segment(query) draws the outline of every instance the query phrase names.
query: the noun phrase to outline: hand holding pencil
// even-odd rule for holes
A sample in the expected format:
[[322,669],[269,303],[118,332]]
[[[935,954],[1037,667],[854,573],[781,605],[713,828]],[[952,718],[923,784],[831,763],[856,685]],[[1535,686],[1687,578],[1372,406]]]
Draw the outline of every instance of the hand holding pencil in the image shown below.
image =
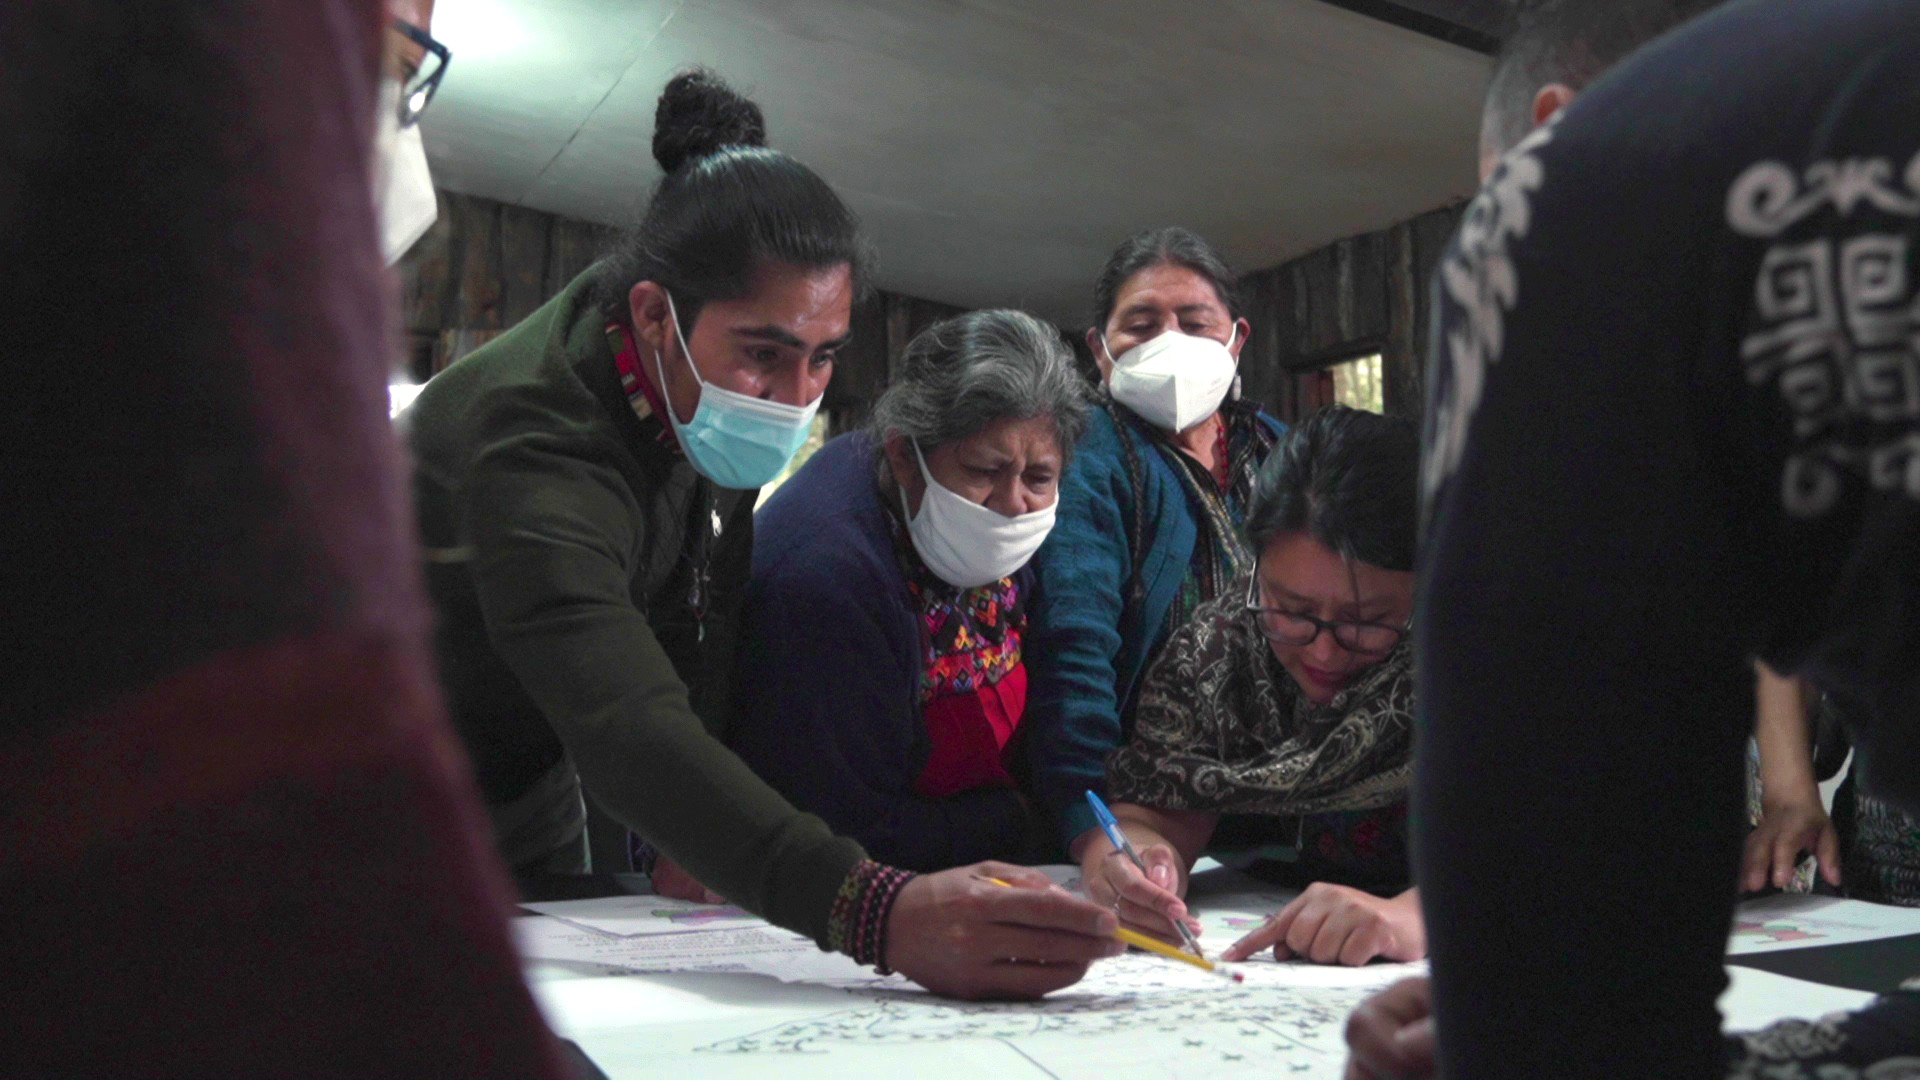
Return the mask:
[[[891,914],[886,949],[887,965],[938,994],[965,999],[1033,999],[1079,981],[1092,961],[1121,954],[1125,948],[1112,937],[1118,923],[1113,913],[1056,887],[1043,873],[1003,863],[985,862],[913,878],[901,891]],[[1009,887],[994,887],[988,880],[997,880]]]

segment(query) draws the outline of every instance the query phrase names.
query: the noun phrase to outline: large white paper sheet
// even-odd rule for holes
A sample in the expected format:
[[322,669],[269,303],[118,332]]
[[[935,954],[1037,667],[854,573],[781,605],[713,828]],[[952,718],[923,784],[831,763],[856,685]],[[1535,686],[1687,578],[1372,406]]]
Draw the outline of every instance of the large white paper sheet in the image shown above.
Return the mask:
[[1727,952],[1734,955],[1879,940],[1891,937],[1920,934],[1920,909],[1888,906],[1825,896],[1782,894],[1743,903],[1738,908]]
[[[1343,1027],[1346,1016],[1365,996],[1425,966],[1393,964],[1353,970],[1267,962],[1242,966],[1247,982],[1239,986],[1157,957],[1136,954],[1097,964],[1085,982],[1037,1003],[966,1003],[940,999],[895,979],[841,984],[835,992],[814,984],[706,976],[540,983],[536,991],[557,1029],[579,1042],[610,1077],[845,1077],[870,1068],[897,1075],[958,1076],[960,1067],[994,1069],[995,1080],[1290,1076],[1338,1078],[1344,1059]],[[660,983],[660,998],[635,986]]]
[[[967,1003],[942,1000],[892,980],[834,987],[712,974],[553,981],[536,985],[536,993],[557,1030],[578,1042],[613,1080],[778,1077],[806,1080],[864,1074],[911,1076],[991,1075],[994,1080],[1178,1080],[1182,1078],[1339,1078],[1345,1062],[1343,1023],[1358,1001],[1423,965],[1396,965],[1351,969],[1268,963],[1247,965],[1248,984],[1237,987],[1150,957],[1135,955],[1098,964],[1086,982],[1038,1003]],[[1812,984],[1760,971],[1730,968],[1731,987],[1721,1002],[1729,1030],[1747,1030],[1790,1017],[1811,1017],[1864,1005],[1872,995]]]
[[[1137,953],[1097,964],[1083,983],[1036,1003],[966,1003],[936,998],[897,977],[883,978],[841,956],[822,953],[807,939],[757,922],[731,930],[610,933],[544,916],[515,920],[537,996],[557,1031],[578,1042],[613,1080],[758,1077],[837,1078],[853,1075],[991,1076],[993,1080],[1109,1080],[1260,1077],[1339,1078],[1345,1065],[1344,1020],[1360,1000],[1399,979],[1424,972],[1425,964],[1373,965],[1359,969],[1260,959],[1236,967],[1247,979],[1238,986],[1165,959]],[[1746,969],[1729,968],[1731,987],[1720,1002],[1729,1030],[1752,1029],[1789,1017],[1811,1017],[1864,1005],[1872,996]],[[1750,916],[1769,928],[1792,918],[1806,945],[1908,933],[1903,911],[1801,897],[1765,901]],[[1212,953],[1278,909],[1295,895],[1223,869],[1199,876],[1189,900],[1208,930],[1202,939]],[[659,919],[647,898],[635,898],[645,914],[589,913],[585,919]],[[1071,867],[1051,867],[1050,876],[1067,887],[1078,885]]]
[[532,916],[513,919],[514,938],[524,961],[573,965],[575,970],[604,974],[623,973],[666,973],[696,971],[752,971],[785,957],[820,952],[809,939],[761,924],[758,928],[668,935],[612,935],[544,916]]
[[624,895],[587,900],[526,903],[520,907],[591,929],[621,936],[679,934],[693,932],[766,927],[764,921],[735,906],[701,904],[651,895]]

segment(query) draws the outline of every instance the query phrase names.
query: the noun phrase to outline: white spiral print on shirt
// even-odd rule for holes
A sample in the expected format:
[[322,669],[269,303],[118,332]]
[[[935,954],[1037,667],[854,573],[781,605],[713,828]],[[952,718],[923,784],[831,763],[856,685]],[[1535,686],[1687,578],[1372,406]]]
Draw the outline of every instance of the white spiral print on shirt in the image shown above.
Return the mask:
[[1520,284],[1510,253],[1511,244],[1526,237],[1532,226],[1533,198],[1545,181],[1545,170],[1537,152],[1553,139],[1554,123],[1540,126],[1513,148],[1466,211],[1454,243],[1437,271],[1447,298],[1459,309],[1457,322],[1447,328],[1443,356],[1448,367],[1436,398],[1431,444],[1427,449],[1423,490],[1428,501],[1459,464],[1470,424],[1480,404],[1488,368],[1499,361],[1504,345],[1506,316],[1519,300]]
[[1775,241],[1762,258],[1756,277],[1750,328],[1740,347],[1748,380],[1756,386],[1773,381],[1792,415],[1796,448],[1783,466],[1782,503],[1789,514],[1800,519],[1822,516],[1838,502],[1847,472],[1863,478],[1875,490],[1920,498],[1920,299],[1911,269],[1911,227],[1885,232],[1884,227],[1920,216],[1920,154],[1901,173],[1884,157],[1817,162],[1799,173],[1779,161],[1764,161],[1747,168],[1728,190],[1727,224],[1741,236]]

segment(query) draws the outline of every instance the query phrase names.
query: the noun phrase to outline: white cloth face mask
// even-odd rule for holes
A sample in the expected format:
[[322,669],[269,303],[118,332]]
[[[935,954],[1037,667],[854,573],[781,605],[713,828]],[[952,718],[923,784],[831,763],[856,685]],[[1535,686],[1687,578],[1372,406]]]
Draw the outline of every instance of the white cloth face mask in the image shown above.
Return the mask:
[[1054,524],[1058,501],[1041,510],[1010,517],[973,502],[941,485],[931,474],[916,441],[913,446],[925,487],[918,515],[911,513],[904,489],[899,493],[914,548],[928,568],[939,578],[959,588],[976,588],[1008,577],[1025,565],[1045,540]]
[[1237,335],[1237,323],[1228,344],[1171,330],[1131,348],[1115,359],[1107,349],[1103,333],[1102,347],[1112,365],[1108,388],[1114,399],[1157,428],[1174,433],[1183,432],[1215,414],[1237,376],[1237,360],[1230,348]]
[[425,234],[437,219],[437,203],[418,122],[401,128],[398,111],[402,88],[398,79],[386,79],[380,98],[373,173],[374,197],[380,220],[382,253],[386,263],[392,265]]

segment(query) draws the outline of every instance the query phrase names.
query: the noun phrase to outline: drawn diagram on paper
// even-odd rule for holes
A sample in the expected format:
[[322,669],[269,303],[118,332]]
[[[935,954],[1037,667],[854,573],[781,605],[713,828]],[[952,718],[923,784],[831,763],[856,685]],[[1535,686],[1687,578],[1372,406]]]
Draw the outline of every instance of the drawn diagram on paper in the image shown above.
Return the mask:
[[1232,987],[1203,974],[1183,972],[1154,957],[1134,955],[1098,964],[1084,984],[1038,1003],[962,1003],[939,1000],[919,991],[889,987],[859,992],[846,1008],[773,1025],[699,1047],[704,1054],[776,1056],[778,1071],[833,1072],[835,1054],[875,1047],[913,1047],[924,1054],[945,1043],[998,1042],[1031,1067],[1030,1076],[1064,1080],[1113,1080],[1133,1076],[1340,1076],[1345,1059],[1343,1028],[1348,1014],[1370,993],[1422,967],[1405,965],[1338,971],[1272,964],[1246,964],[1247,984]]
[[[936,998],[897,976],[888,978],[763,923],[753,930],[713,931],[675,918],[672,903],[623,901],[595,907],[540,905],[558,917],[515,920],[523,957],[558,981],[542,980],[543,1002],[554,1022],[612,1077],[700,1076],[705,1080],[752,1080],[772,1074],[791,1080],[833,1080],[871,1073],[982,1075],[997,1080],[1236,1080],[1241,1077],[1340,1078],[1346,1061],[1345,1019],[1367,996],[1426,965],[1376,965],[1358,969],[1258,960],[1234,966],[1247,980],[1238,984],[1139,952],[1095,964],[1082,982],[1037,1002],[969,1003]],[[1293,894],[1225,873],[1196,876],[1193,897],[1210,954],[1285,905]],[[569,976],[618,973],[664,973],[661,986],[628,977],[569,980]],[[1072,867],[1051,867],[1048,876],[1071,888],[1077,875]]]
[[1779,894],[1741,904],[1737,910],[1728,950],[1733,955],[1791,948],[1856,943],[1920,933],[1920,909],[1871,904],[1855,900],[1800,894]]
[[1733,934],[1736,943],[1744,937],[1758,942],[1775,943],[1809,941],[1827,937],[1825,933],[1804,929],[1796,923],[1787,921],[1740,920],[1735,923]]
[[520,905],[526,910],[566,921],[580,927],[617,936],[679,934],[693,931],[762,929],[767,923],[736,906],[700,904],[648,894],[633,894],[585,900],[527,903]]
[[662,973],[692,971],[754,971],[767,964],[793,959],[803,960],[819,952],[808,940],[764,926],[756,929],[661,935],[614,935],[554,918],[530,917],[511,921],[517,947],[524,960],[571,964],[605,973]]
[[676,925],[696,929],[705,929],[718,922],[755,920],[754,916],[739,907],[731,905],[712,905],[687,908],[654,908],[649,913],[655,917],[662,918]]

